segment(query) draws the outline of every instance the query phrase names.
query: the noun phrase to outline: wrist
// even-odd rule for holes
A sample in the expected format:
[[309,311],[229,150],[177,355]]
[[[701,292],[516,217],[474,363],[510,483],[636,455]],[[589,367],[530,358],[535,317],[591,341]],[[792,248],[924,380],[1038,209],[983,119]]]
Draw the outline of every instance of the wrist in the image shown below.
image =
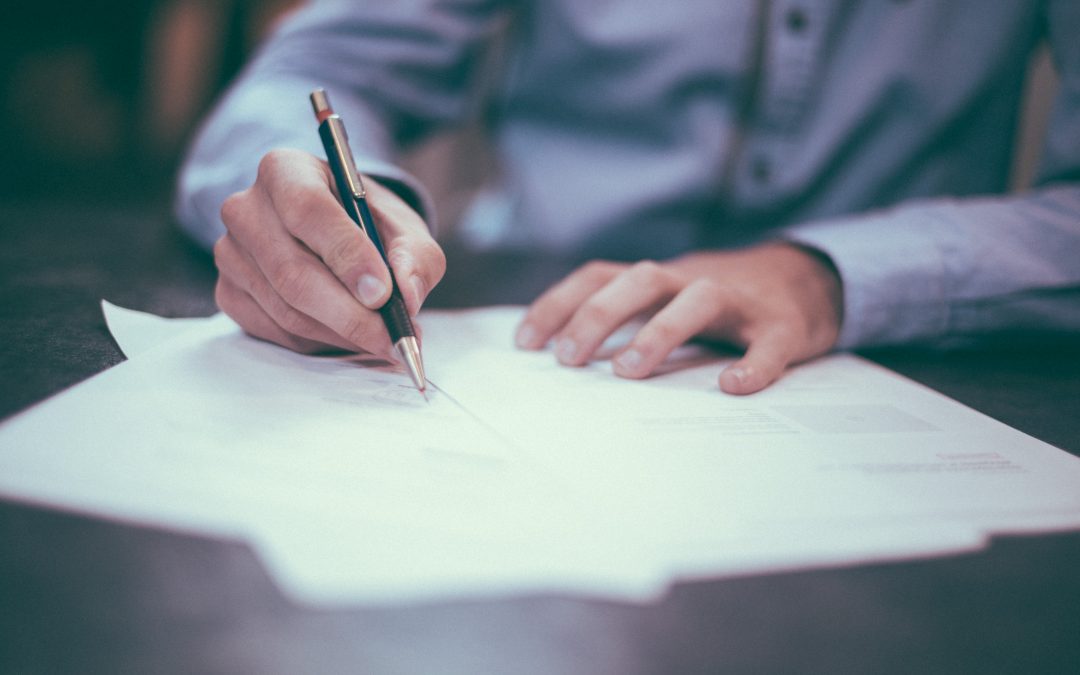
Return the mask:
[[838,270],[830,256],[818,249],[795,242],[782,242],[774,245],[785,250],[793,256],[789,268],[792,274],[791,282],[801,289],[807,306],[817,308],[814,329],[828,335],[826,351],[835,345],[844,317],[843,283]]

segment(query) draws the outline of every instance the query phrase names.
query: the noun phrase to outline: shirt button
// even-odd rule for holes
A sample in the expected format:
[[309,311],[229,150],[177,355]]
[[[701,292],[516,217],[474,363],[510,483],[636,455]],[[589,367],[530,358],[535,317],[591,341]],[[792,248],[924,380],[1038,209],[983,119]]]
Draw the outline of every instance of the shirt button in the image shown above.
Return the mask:
[[772,175],[772,168],[771,163],[767,157],[760,156],[753,159],[750,166],[750,175],[755,182],[762,184],[769,182]]
[[800,33],[805,29],[808,23],[808,19],[804,9],[795,7],[788,10],[785,17],[785,22],[788,30],[794,33]]

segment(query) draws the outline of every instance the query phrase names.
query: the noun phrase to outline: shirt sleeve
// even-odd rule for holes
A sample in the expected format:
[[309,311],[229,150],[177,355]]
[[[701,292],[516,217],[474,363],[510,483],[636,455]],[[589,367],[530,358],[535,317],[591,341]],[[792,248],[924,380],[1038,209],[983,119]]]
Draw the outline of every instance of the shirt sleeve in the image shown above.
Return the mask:
[[1066,1],[1048,3],[1046,23],[1054,62],[1061,81],[1048,127],[1036,190],[1013,196],[929,200],[904,204],[885,211],[795,226],[784,232],[785,238],[823,252],[831,258],[843,281],[844,317],[837,348],[917,342],[952,342],[993,333],[1080,332],[1080,43],[1070,27],[1080,26],[1080,3]]
[[308,97],[313,88],[324,87],[347,126],[359,169],[393,188],[433,226],[435,217],[429,196],[416,179],[395,165],[399,148],[437,128],[468,116],[475,101],[471,79],[475,62],[500,19],[496,0],[469,0],[405,2],[351,2],[325,0],[313,2],[284,21],[220,101],[198,131],[180,170],[174,210],[181,227],[207,248],[225,231],[218,212],[226,197],[253,184],[261,156],[275,147],[299,148],[320,157],[324,156]]

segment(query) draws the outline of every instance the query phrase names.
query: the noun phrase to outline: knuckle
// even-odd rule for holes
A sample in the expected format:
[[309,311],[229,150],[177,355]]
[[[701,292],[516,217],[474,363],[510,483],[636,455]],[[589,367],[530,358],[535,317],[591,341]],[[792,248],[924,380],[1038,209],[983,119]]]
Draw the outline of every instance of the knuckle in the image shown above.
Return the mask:
[[670,346],[676,346],[682,342],[682,336],[678,328],[669,321],[662,318],[656,318],[652,323],[648,332],[647,339],[649,343]]
[[212,249],[212,253],[215,263],[219,270],[235,270],[240,268],[243,257],[236,241],[230,234],[226,233],[215,242]]
[[294,151],[283,148],[275,148],[267,152],[260,160],[257,170],[257,180],[262,181],[269,179],[276,175],[294,159]]
[[247,208],[248,197],[250,193],[247,189],[230,195],[224,200],[221,206],[219,214],[224,225],[230,230],[241,225],[246,219],[244,218]]
[[703,278],[699,278],[694,280],[689,284],[688,289],[693,289],[705,295],[717,295],[715,296],[725,295],[727,287],[711,279]]
[[550,324],[551,302],[545,295],[530,304],[521,322],[534,326],[546,327]]
[[308,289],[313,279],[313,275],[308,266],[299,261],[293,260],[285,260],[273,266],[269,279],[274,289],[279,293],[282,298],[291,303],[298,301],[305,297]]
[[308,318],[292,307],[285,306],[281,308],[280,314],[275,317],[275,321],[281,329],[291,336],[299,336],[306,333],[308,328]]
[[223,280],[219,279],[215,286],[214,293],[214,299],[217,307],[231,317],[235,318],[233,308],[233,300],[231,290]]
[[361,262],[363,249],[362,244],[358,237],[354,236],[358,231],[344,233],[331,239],[321,255],[322,260],[332,269],[340,274],[348,268]]
[[577,314],[586,322],[593,325],[610,325],[614,320],[614,314],[608,306],[601,302],[594,299],[590,299],[583,303]]
[[606,260],[592,260],[587,262],[579,269],[579,273],[585,278],[590,280],[601,281],[606,280],[614,275],[616,264]]
[[663,267],[655,261],[649,260],[644,260],[634,264],[628,271],[628,274],[638,283],[645,286],[656,286],[666,280],[666,273]]
[[220,272],[227,261],[229,253],[227,241],[225,236],[221,236],[213,245],[212,252],[216,267],[217,267]]

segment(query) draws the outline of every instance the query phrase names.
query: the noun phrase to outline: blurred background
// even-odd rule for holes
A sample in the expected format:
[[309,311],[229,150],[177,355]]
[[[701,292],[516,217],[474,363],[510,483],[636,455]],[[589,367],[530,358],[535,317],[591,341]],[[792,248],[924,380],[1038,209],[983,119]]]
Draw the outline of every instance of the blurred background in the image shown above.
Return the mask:
[[0,26],[0,199],[22,201],[55,197],[58,189],[81,200],[104,201],[167,198],[182,148],[201,115],[277,19],[296,4],[298,0],[102,0],[92,3],[63,0],[58,2],[10,2]]
[[[54,1],[10,3],[0,27],[0,204],[56,199],[59,194],[86,202],[146,202],[167,204],[182,149],[202,115],[278,19],[301,3],[296,0],[101,0],[95,3]],[[452,223],[468,198],[470,183],[483,178],[485,153],[476,151],[478,135],[474,129],[435,141],[410,154],[407,163],[433,191],[444,223]],[[1050,62],[1043,53],[1033,61],[1034,73],[1014,174],[1014,188],[1029,184],[1054,83]],[[473,158],[471,164],[445,169],[460,156]]]

